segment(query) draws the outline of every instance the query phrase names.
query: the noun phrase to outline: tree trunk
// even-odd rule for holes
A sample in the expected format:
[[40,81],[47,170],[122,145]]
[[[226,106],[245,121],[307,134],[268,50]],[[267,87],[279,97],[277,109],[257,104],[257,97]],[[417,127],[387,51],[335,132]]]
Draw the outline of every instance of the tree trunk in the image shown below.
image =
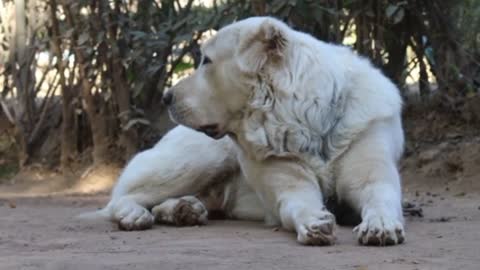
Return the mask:
[[[355,31],[356,37],[355,48],[358,53],[365,56],[372,57],[371,52],[368,45],[370,44],[369,31],[368,27],[370,25],[366,16],[364,12],[360,12],[355,18],[355,24],[356,26]],[[364,1],[360,1],[354,6],[358,6],[358,10],[362,10],[366,9]]]
[[63,53],[59,31],[59,23],[56,16],[57,6],[56,0],[50,0],[50,8],[52,23],[52,48],[57,58],[57,70],[60,76],[59,80],[60,84],[62,99],[62,115],[61,138],[61,146],[60,163],[62,171],[66,171],[73,157],[77,155],[76,141],[77,141],[75,130],[75,115],[74,108],[72,105],[74,95],[70,86],[67,86],[64,71],[65,73],[65,64],[62,53]]
[[[92,155],[94,164],[110,163],[111,157],[109,154],[110,138],[108,132],[108,128],[105,114],[102,111],[100,107],[95,104],[94,97],[92,94],[93,86],[93,82],[89,80],[88,72],[90,61],[83,55],[83,51],[76,44],[74,47],[75,55],[79,65],[79,78],[81,78],[81,95],[84,102],[84,108],[88,117],[91,129],[93,142],[93,151]],[[64,8],[67,21],[70,27],[74,28],[78,27],[75,22],[69,6],[65,5]],[[73,35],[74,40],[78,40],[78,33],[74,30]]]
[[116,102],[118,106],[119,112],[119,116],[121,129],[120,133],[119,144],[124,148],[125,152],[125,157],[126,161],[136,153],[138,149],[137,144],[138,139],[138,135],[134,126],[127,128],[127,124],[128,124],[131,118],[130,107],[130,95],[127,83],[124,79],[122,67],[121,63],[117,60],[113,60],[112,66],[114,90]]
[[13,72],[13,77],[14,83],[17,93],[18,106],[14,107],[15,115],[15,137],[19,148],[19,165],[23,166],[27,164],[31,153],[29,142],[30,129],[34,126],[34,120],[35,102],[33,93],[33,89],[35,78],[31,69],[31,65],[34,58],[35,48],[27,48],[28,37],[25,4],[25,0],[15,0],[15,30],[9,58]]
[[[125,160],[129,160],[138,150],[138,144],[137,146],[138,136],[135,126],[127,126],[131,119],[131,114],[130,105],[131,107],[130,93],[125,74],[125,70],[120,60],[122,57],[120,49],[117,49],[113,55],[108,63],[112,72],[113,82],[113,86],[112,90],[118,107],[118,116],[121,128],[119,136],[119,144],[124,150]],[[107,26],[110,25],[108,29],[109,33],[108,37],[112,46],[118,46],[118,27],[113,23],[114,17],[110,14]],[[114,9],[116,15],[120,15],[120,0],[115,0]]]
[[384,34],[383,38],[385,43],[385,49],[388,54],[388,61],[384,67],[385,74],[401,88],[404,84],[404,73],[406,66],[406,57],[408,41],[410,34],[408,30],[409,28],[408,13],[409,11],[405,9],[406,15],[403,20],[396,24],[393,24],[389,22],[385,22],[384,27]]
[[455,21],[452,17],[452,11],[459,2],[453,1],[448,1],[433,0],[422,2],[426,11],[426,15],[429,22],[429,28],[426,34],[430,40],[433,51],[433,55],[435,62],[432,66],[439,88],[452,97],[464,94],[462,85],[471,78],[464,77],[467,60],[463,49],[456,43],[460,40],[462,40],[461,33],[453,22]]
[[420,96],[423,100],[424,99],[428,97],[430,93],[430,88],[428,76],[427,67],[424,60],[425,56],[425,48],[422,41],[422,37],[420,33],[415,33],[415,41],[414,50],[418,60],[420,72],[419,70],[419,88]]

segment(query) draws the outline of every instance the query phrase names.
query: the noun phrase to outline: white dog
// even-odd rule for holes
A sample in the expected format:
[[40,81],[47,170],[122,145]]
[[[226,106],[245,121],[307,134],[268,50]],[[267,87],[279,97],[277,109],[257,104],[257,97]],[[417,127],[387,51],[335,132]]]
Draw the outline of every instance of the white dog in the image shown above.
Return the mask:
[[181,125],[170,132],[152,149],[138,154],[128,165],[120,177],[109,204],[97,214],[107,216],[126,230],[149,229],[155,221],[180,225],[205,224],[208,212],[220,210],[229,218],[266,221],[296,232],[298,241],[303,244],[326,245],[335,243],[335,218],[324,205],[329,197],[348,205],[361,217],[361,222],[354,230],[360,243],[366,245],[389,245],[402,243],[405,238],[402,213],[400,179],[396,164],[402,153],[404,140],[401,122],[401,100],[397,88],[377,69],[347,48],[322,42],[306,34],[295,31],[276,19],[263,17],[254,17],[234,23],[222,29],[202,46],[203,62],[193,74],[168,90],[164,97],[172,119]]

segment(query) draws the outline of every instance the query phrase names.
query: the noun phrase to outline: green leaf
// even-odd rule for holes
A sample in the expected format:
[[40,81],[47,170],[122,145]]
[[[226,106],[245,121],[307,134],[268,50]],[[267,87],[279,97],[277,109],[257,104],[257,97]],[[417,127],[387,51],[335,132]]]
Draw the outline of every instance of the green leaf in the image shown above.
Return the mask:
[[183,19],[182,19],[174,24],[171,28],[172,31],[175,32],[179,31],[181,27],[183,27],[187,22],[191,19],[187,17]]
[[405,13],[404,8],[400,8],[397,13],[396,13],[394,18],[393,23],[396,24],[402,21],[405,15]]
[[405,15],[405,11],[404,8],[398,5],[391,4],[386,8],[385,12],[388,19],[392,20],[394,24],[397,24],[402,21]]
[[271,11],[273,14],[277,14],[284,6],[288,4],[288,1],[282,0],[275,0],[271,5]]
[[81,45],[80,46],[86,43],[89,39],[89,34],[86,32],[85,32],[81,34],[78,39],[77,45]]
[[141,39],[147,36],[148,35],[144,32],[140,31],[130,31],[130,33],[133,37],[134,42],[136,40],[137,40]]
[[193,33],[189,32],[175,37],[173,41],[177,43],[179,42],[186,41],[190,41],[192,39],[193,35]]
[[436,65],[435,61],[433,48],[429,47],[428,46],[425,50],[425,55],[431,65],[435,66]]
[[151,66],[146,70],[146,74],[149,76],[151,76],[155,74],[159,69],[163,67],[163,64],[159,64]]
[[144,79],[143,81],[136,82],[134,85],[133,92],[133,97],[138,97],[142,91],[145,84],[145,83]]
[[174,71],[175,73],[182,72],[189,69],[194,68],[194,67],[193,63],[182,61],[174,67]]
[[397,10],[399,7],[396,5],[391,4],[389,5],[388,6],[385,11],[386,15],[387,18],[391,19],[393,15]]
[[64,37],[67,38],[71,38],[73,34],[74,30],[73,28],[70,29],[64,32]]

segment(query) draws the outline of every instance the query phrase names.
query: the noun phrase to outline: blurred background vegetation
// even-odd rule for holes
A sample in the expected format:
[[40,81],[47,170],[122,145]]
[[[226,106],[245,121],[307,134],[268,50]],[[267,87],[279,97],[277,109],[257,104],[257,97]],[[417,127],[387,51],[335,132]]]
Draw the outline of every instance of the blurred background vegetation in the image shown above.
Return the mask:
[[8,175],[20,168],[39,165],[64,172],[75,169],[76,164],[96,164],[127,161],[134,153],[155,143],[170,126],[160,101],[163,90],[193,69],[199,61],[199,44],[217,29],[236,20],[255,15],[273,16],[283,20],[296,29],[307,32],[324,41],[350,46],[359,54],[366,56],[399,86],[407,104],[414,103],[429,110],[445,111],[463,121],[480,126],[480,0],[445,1],[441,0],[350,0],[253,0],[249,1],[147,0],[2,0],[0,4],[0,134],[0,174]]

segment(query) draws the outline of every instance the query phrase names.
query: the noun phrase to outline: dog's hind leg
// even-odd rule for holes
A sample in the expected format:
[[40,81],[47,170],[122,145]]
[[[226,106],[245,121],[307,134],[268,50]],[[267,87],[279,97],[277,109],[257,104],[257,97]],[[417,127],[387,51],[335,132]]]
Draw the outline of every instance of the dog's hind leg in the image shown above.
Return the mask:
[[[168,199],[197,194],[210,185],[214,181],[228,181],[228,172],[238,170],[233,142],[226,138],[219,140],[214,140],[202,134],[182,126],[178,126],[167,134],[159,143],[152,148],[136,155],[128,164],[121,175],[112,193],[112,197],[106,208],[100,211],[112,221],[118,223],[121,229],[130,230],[150,229],[154,222],[154,218],[148,209],[164,202]],[[226,175],[226,179],[222,179],[222,175]]]
[[208,211],[204,204],[200,200],[194,196],[184,196],[179,198],[174,198],[168,199],[162,203],[152,208],[152,213],[154,216],[156,222],[166,224],[170,224],[178,226],[184,226],[203,225],[207,223],[208,217]]
[[247,184],[241,171],[234,171],[233,173],[224,177],[222,181],[215,181],[194,196],[185,196],[178,198],[171,198],[152,208],[152,213],[155,218],[155,222],[180,226],[205,225],[208,219],[235,219],[257,221],[266,220],[265,211],[263,205],[256,194]]

